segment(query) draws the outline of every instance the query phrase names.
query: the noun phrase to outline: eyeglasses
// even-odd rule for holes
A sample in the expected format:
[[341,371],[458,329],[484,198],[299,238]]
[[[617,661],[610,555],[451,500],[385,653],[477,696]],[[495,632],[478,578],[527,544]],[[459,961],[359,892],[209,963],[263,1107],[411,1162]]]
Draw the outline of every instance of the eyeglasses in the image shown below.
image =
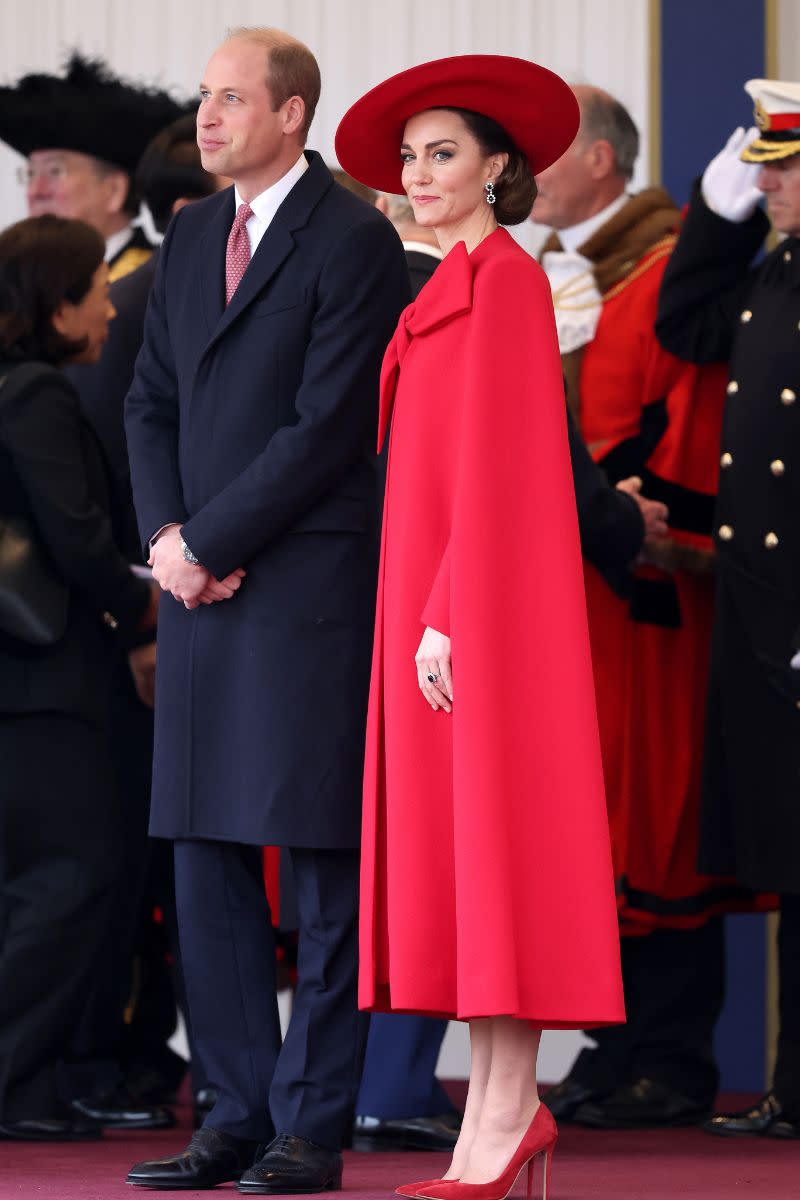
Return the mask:
[[35,165],[28,163],[16,167],[16,176],[18,183],[22,186],[28,186],[33,182],[39,179],[44,179],[54,183],[58,182],[66,178],[70,172],[69,164],[62,161],[53,161],[42,165]]

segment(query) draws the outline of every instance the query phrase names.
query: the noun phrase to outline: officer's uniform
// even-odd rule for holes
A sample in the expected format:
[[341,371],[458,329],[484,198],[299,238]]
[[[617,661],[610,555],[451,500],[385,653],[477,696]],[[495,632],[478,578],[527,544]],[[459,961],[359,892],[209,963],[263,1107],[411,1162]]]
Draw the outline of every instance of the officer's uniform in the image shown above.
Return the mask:
[[[744,1130],[729,1124],[749,1119],[747,1114],[716,1118],[715,1132],[800,1132],[800,672],[791,668],[800,622],[800,238],[788,236],[758,265],[751,265],[770,227],[760,210],[738,225],[711,212],[698,188],[662,285],[657,334],[670,351],[695,363],[730,359],[720,461],[720,482],[714,525],[718,556],[716,608],[706,735],[700,869],[733,875],[750,889],[780,893],[782,915],[779,942],[781,1029],[773,1093],[783,1111],[765,1108]],[[740,156],[744,161],[767,163],[800,153],[800,85],[751,80],[760,135]]]

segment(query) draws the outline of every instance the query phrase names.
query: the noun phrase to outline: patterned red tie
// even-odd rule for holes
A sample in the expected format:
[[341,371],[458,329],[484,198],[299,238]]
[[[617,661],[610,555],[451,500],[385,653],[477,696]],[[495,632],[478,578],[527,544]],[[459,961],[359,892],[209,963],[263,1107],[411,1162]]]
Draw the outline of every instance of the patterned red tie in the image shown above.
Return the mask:
[[245,223],[255,214],[247,203],[242,203],[237,210],[228,238],[226,254],[226,305],[229,304],[246,270],[251,258],[251,248]]

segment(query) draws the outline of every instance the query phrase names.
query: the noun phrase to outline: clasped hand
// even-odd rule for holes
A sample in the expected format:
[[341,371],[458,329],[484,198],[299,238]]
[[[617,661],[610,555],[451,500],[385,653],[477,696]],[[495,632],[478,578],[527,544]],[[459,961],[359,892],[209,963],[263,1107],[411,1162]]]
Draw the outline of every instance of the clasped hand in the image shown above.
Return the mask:
[[168,591],[188,609],[195,609],[201,604],[211,604],[218,601],[230,599],[239,588],[246,573],[243,568],[239,568],[220,581],[201,565],[190,563],[184,559],[180,541],[181,526],[175,525],[165,531],[153,545],[148,563],[152,569],[154,579],[164,591]]

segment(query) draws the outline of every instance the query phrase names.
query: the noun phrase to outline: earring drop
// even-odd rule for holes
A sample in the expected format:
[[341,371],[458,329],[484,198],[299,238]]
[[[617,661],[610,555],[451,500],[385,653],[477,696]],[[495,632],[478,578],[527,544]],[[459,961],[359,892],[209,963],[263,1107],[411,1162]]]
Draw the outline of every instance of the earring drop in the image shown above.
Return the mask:
[[494,205],[497,198],[495,194],[493,180],[487,180],[484,186],[486,194],[486,203],[490,205]]

